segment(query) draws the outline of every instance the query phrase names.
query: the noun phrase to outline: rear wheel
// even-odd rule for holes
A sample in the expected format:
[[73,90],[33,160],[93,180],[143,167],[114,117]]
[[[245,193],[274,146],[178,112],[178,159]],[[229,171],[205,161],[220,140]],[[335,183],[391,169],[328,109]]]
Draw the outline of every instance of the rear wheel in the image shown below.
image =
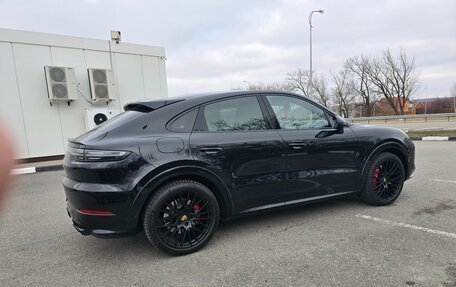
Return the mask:
[[362,199],[367,202],[374,205],[388,205],[394,202],[400,194],[402,190],[405,177],[404,167],[400,159],[395,155],[391,153],[381,153],[373,160],[367,172],[364,189],[361,195]]
[[144,214],[143,223],[145,233],[150,242],[159,249],[171,255],[182,255],[194,252],[202,248],[212,237],[217,227],[219,220],[219,208],[215,197],[211,191],[205,186],[198,182],[189,180],[180,180],[168,184],[160,188],[149,201]]

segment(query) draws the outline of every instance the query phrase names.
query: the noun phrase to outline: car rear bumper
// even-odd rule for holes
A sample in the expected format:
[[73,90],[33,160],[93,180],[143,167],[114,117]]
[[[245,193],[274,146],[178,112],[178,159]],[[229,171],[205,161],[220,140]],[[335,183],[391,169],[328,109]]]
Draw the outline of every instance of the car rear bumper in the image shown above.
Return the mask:
[[[138,229],[137,221],[134,218],[131,208],[131,192],[122,190],[120,186],[112,185],[77,182],[68,178],[64,178],[62,182],[65,191],[67,203],[67,212],[72,221],[74,226],[77,231],[84,235],[93,235],[97,237],[104,238],[120,237],[137,233]],[[99,212],[103,214],[97,214]]]

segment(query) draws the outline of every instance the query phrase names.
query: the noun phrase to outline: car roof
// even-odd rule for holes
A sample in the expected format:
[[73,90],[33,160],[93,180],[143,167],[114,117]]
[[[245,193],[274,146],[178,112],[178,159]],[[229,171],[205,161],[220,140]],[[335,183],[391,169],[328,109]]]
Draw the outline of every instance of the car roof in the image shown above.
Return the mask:
[[304,98],[335,116],[341,119],[344,119],[326,107],[302,95],[290,92],[274,90],[263,90],[259,91],[243,90],[239,91],[217,92],[212,92],[189,94],[177,97],[154,99],[146,99],[128,104],[124,106],[124,110],[132,110],[132,109],[140,111],[148,112],[168,105],[175,106],[175,104],[183,109],[191,108],[197,105],[204,104],[204,103],[220,99],[246,95],[251,95],[266,96],[272,94],[280,94],[294,96]]
[[261,90],[257,91],[245,90],[240,91],[218,92],[205,93],[195,94],[190,94],[185,96],[173,98],[170,98],[166,101],[173,101],[167,103],[172,103],[179,102],[188,104],[190,106],[201,104],[211,101],[231,97],[247,95],[251,95],[266,96],[272,94],[280,94],[294,96],[298,97],[303,98],[309,101],[313,104],[325,110],[330,114],[336,116],[345,122],[345,120],[327,107],[324,106],[309,98],[302,95],[290,92],[285,91],[273,90]]
[[172,103],[186,101],[190,101],[194,104],[202,103],[223,98],[235,96],[249,95],[253,94],[257,95],[268,94],[286,94],[298,96],[303,97],[302,95],[281,91],[255,91],[244,90],[240,91],[216,92],[211,92],[190,94],[174,97],[168,98],[146,99],[136,102],[130,103],[126,106],[137,105],[135,104],[147,106],[152,108],[156,108],[159,106],[167,105]]
[[250,94],[268,94],[275,93],[275,94],[279,93],[283,93],[292,94],[288,92],[276,91],[257,91],[245,90],[241,90],[239,91],[215,92],[210,92],[202,93],[190,94],[181,96],[174,98],[170,98],[173,99],[188,100],[192,99],[196,99],[204,101],[208,101],[217,99],[222,98],[234,96],[238,96]]

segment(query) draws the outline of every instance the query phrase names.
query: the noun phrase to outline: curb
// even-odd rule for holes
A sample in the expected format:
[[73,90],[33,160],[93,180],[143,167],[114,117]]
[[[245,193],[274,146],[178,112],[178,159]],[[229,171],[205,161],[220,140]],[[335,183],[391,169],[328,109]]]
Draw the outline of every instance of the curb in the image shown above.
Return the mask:
[[14,169],[11,172],[12,175],[33,174],[34,173],[41,172],[52,171],[63,170],[63,165],[51,165],[47,166],[30,167]]
[[411,137],[409,138],[415,141],[421,141],[419,140],[426,141],[456,141],[456,137],[440,136],[428,136],[424,137]]

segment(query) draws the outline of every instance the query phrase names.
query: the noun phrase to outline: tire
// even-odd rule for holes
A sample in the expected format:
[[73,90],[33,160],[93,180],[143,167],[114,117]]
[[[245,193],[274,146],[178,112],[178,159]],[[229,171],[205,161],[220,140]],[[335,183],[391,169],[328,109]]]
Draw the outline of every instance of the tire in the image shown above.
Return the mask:
[[371,163],[367,171],[363,190],[360,195],[364,201],[372,205],[381,206],[389,205],[395,201],[401,193],[405,179],[405,170],[402,162],[396,155],[386,152],[377,155]]
[[178,256],[195,252],[205,246],[212,237],[218,225],[220,215],[218,203],[213,193],[205,186],[198,182],[190,180],[179,180],[167,184],[158,189],[147,203],[143,218],[143,227],[148,240],[157,248],[168,254]]

